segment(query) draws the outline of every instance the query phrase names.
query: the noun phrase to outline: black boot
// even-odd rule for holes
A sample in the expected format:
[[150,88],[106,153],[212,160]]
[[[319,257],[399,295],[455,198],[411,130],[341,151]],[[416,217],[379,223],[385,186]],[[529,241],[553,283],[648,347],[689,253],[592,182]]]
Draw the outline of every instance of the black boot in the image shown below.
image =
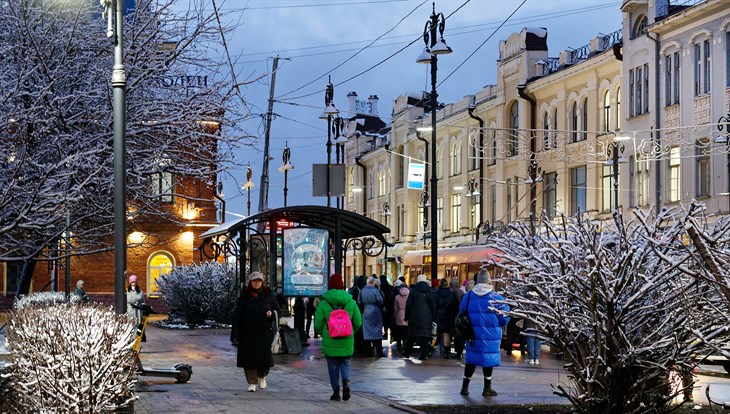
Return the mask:
[[444,347],[445,353],[444,351],[445,359],[450,359],[451,346],[446,346]]
[[342,399],[347,402],[350,398],[350,393],[349,380],[343,379],[342,384]]
[[336,387],[331,397],[330,396],[330,400],[335,401],[339,401],[341,400],[339,390],[341,389],[338,387]]
[[491,387],[491,379],[484,378],[484,386],[482,394],[482,396],[496,396],[497,394]]
[[470,379],[471,378],[463,378],[462,385],[462,387],[460,393],[463,396],[468,396],[469,394],[469,390],[468,390]]

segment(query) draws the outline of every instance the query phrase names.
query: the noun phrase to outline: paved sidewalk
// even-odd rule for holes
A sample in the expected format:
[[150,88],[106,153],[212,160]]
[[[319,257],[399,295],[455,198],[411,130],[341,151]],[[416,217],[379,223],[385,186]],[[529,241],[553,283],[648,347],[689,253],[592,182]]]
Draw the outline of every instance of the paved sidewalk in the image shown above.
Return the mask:
[[187,413],[285,413],[292,412],[309,413],[335,410],[339,413],[404,413],[395,404],[373,395],[354,391],[349,401],[332,402],[328,399],[332,392],[327,375],[318,379],[303,375],[297,364],[289,365],[277,362],[282,359],[293,358],[301,360],[300,356],[275,356],[277,363],[267,380],[268,388],[249,394],[242,369],[236,367],[236,348],[229,344],[229,330],[167,330],[148,325],[148,342],[143,344],[141,358],[146,367],[169,368],[179,361],[193,366],[193,375],[188,383],[176,384],[173,379],[152,377],[139,377],[140,383],[137,392],[139,399],[135,404],[135,413],[142,414]]

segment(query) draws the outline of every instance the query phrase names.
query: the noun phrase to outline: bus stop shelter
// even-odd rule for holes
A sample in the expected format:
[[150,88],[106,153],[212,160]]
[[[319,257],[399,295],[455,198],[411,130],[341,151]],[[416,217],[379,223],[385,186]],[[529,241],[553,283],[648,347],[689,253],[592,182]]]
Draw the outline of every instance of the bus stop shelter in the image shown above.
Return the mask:
[[[268,234],[266,283],[276,292],[281,288],[277,284],[277,261],[278,257],[277,238],[270,235],[277,235],[282,228],[313,228],[327,230],[331,244],[331,255],[334,262],[334,273],[342,274],[343,249],[351,239],[366,238],[373,238],[378,241],[381,249],[392,246],[385,238],[384,234],[389,233],[390,229],[382,224],[360,214],[345,210],[326,206],[302,205],[272,209],[234,221],[222,224],[207,231],[199,237],[203,241],[199,247],[201,258],[217,259],[221,254],[231,253],[237,255],[240,277],[246,274],[246,266],[250,257],[250,241],[252,235],[263,235]],[[368,244],[359,243],[372,249],[373,243]],[[333,273],[328,260],[328,274]]]

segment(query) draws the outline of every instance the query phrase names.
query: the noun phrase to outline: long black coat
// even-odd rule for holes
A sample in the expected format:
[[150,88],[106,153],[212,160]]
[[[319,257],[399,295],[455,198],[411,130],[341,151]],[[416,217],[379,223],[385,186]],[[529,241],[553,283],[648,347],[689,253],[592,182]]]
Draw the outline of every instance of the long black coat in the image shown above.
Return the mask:
[[271,349],[274,334],[273,327],[274,319],[265,317],[267,311],[276,311],[280,314],[280,309],[275,297],[266,287],[255,297],[246,289],[237,302],[233,322],[237,325],[234,329],[238,337],[237,367],[249,369],[262,369],[269,368],[274,366]]
[[459,307],[459,303],[454,292],[448,287],[441,287],[433,293],[436,305],[435,322],[437,323],[439,331],[450,333],[454,330],[455,320]]
[[429,286],[427,282],[419,282],[411,289],[406,302],[405,315],[405,319],[408,323],[408,335],[412,337],[431,337],[432,325],[434,321],[436,306]]

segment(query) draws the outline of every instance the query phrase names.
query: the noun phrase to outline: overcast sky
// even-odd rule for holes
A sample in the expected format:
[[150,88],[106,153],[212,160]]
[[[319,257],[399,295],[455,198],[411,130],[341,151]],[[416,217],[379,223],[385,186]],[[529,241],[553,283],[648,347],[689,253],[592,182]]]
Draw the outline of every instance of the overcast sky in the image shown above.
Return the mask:
[[[279,172],[284,144],[288,141],[295,169],[288,174],[288,205],[307,204],[326,205],[326,199],[311,197],[311,164],[326,163],[326,121],[318,119],[324,108],[324,89],[329,75],[335,87],[334,102],[340,110],[347,109],[347,93],[355,90],[360,100],[376,94],[380,99],[378,106],[381,118],[389,125],[393,100],[403,93],[430,90],[429,66],[415,63],[424,45],[421,35],[432,10],[432,2],[420,0],[229,0],[221,7],[227,12],[226,21],[238,23],[236,31],[227,37],[239,80],[255,78],[270,71],[274,55],[281,58],[275,86],[274,120],[271,129],[269,208],[283,207],[283,174]],[[620,1],[599,0],[441,0],[436,2],[436,11],[447,16],[444,38],[455,52],[440,57],[438,62],[439,102],[449,103],[478,92],[483,86],[495,83],[499,41],[524,27],[544,27],[548,29],[549,57],[557,57],[564,48],[584,46],[598,33],[608,34],[621,28]],[[251,193],[251,213],[258,212],[261,167],[263,163],[264,118],[258,117],[245,128],[261,138],[255,148],[240,151],[237,161],[252,164],[255,186]],[[246,214],[246,194],[239,186],[245,181],[245,168],[224,177],[228,221],[236,219],[233,213]],[[243,89],[252,113],[259,116],[266,113],[271,79],[266,78]]]

